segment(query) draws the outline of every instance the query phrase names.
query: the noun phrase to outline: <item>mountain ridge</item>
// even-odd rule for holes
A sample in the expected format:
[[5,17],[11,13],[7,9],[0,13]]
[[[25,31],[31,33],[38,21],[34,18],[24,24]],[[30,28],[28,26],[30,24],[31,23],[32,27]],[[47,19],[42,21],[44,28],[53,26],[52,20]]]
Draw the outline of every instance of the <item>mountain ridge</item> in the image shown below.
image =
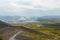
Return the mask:
[[45,16],[41,17],[37,16],[38,17],[34,16],[30,17],[20,16],[0,16],[0,20],[1,20],[8,23],[14,23],[12,22],[16,23],[15,22],[17,23],[29,21],[29,22],[32,21],[32,22],[35,21],[52,21],[57,20],[55,21],[60,20],[60,16]]

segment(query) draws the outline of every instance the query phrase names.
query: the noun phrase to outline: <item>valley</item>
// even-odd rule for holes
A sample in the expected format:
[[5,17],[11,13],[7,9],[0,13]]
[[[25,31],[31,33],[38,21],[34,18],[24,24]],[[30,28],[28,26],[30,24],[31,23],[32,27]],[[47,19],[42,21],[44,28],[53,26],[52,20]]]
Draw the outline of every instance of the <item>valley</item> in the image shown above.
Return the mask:
[[[47,21],[47,22],[44,22],[44,21],[46,21],[46,20],[41,20],[40,18],[39,21],[27,21],[23,18],[23,21],[21,23],[14,22],[14,23],[6,23],[6,22],[0,20],[0,40],[60,40],[60,23],[58,22]],[[19,22],[22,21],[20,20]],[[43,22],[42,22],[43,21]]]

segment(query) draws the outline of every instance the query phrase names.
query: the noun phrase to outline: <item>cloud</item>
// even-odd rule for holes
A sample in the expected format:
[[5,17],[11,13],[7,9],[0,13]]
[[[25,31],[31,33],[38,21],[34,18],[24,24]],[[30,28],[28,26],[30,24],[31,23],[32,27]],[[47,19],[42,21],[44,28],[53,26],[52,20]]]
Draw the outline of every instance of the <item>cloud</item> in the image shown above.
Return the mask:
[[[60,0],[2,0],[0,1],[0,15],[11,15],[12,14],[12,17],[13,15],[21,15],[21,16],[26,16],[26,15],[29,16],[30,15],[31,16],[32,15],[33,16],[33,15],[39,16],[40,15],[40,16],[43,16],[43,15],[55,15],[56,13],[58,13],[57,15],[60,13],[59,11],[60,11]],[[57,11],[58,9],[59,11]],[[1,14],[1,13],[3,13]],[[53,11],[54,10],[54,11]],[[56,10],[56,11],[55,11]],[[56,13],[55,12],[56,12]],[[59,13],[58,12],[59,12]],[[52,14],[53,13],[53,14]],[[54,13],[55,13],[55,14]]]
[[35,9],[46,10],[50,10],[58,8],[60,8],[60,0],[10,0],[10,5],[14,5],[15,7],[22,8]]
[[[15,7],[16,9],[21,8],[34,9],[47,10],[52,10],[53,9],[60,8],[60,0],[2,0],[0,3],[1,4],[0,6],[3,6],[1,5],[5,6],[12,8]],[[12,6],[14,7],[11,7]]]
[[33,3],[34,7],[38,5],[38,9],[40,5],[41,7],[41,8],[45,10],[49,10],[57,8],[60,8],[60,0],[56,1],[58,0],[34,0],[36,1],[33,0],[32,5]]
[[31,5],[33,4],[29,1],[18,1],[20,2],[15,2],[16,4],[21,5]]

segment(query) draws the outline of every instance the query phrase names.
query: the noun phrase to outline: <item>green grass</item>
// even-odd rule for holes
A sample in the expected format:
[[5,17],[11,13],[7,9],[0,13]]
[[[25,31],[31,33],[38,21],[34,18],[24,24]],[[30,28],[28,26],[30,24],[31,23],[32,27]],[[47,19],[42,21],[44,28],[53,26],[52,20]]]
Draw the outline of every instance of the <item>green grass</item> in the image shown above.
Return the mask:
[[[47,35],[43,35],[46,34],[50,36],[48,36],[50,40],[60,40],[60,30],[56,30],[55,28],[60,28],[60,25],[59,27],[60,24],[55,24],[56,23],[52,24],[41,25],[43,24],[40,25],[39,23],[24,23],[22,24],[17,24],[15,25],[22,26],[23,26],[27,28],[32,29],[36,31],[44,33],[45,34],[41,34],[41,35],[33,33],[27,32],[23,32],[22,35],[32,38],[35,40],[47,40],[49,39],[45,36]],[[38,26],[39,25],[41,26]],[[56,25],[56,26],[55,27],[55,25]],[[58,39],[55,39],[56,38]]]

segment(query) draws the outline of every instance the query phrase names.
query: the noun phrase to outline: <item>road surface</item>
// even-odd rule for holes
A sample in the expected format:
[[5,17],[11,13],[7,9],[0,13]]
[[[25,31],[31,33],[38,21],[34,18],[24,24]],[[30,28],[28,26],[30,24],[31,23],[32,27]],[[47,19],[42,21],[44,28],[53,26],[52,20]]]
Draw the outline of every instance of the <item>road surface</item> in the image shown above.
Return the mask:
[[18,32],[12,36],[9,40],[16,40],[15,36],[16,37],[19,33],[20,35],[22,31],[20,31]]

